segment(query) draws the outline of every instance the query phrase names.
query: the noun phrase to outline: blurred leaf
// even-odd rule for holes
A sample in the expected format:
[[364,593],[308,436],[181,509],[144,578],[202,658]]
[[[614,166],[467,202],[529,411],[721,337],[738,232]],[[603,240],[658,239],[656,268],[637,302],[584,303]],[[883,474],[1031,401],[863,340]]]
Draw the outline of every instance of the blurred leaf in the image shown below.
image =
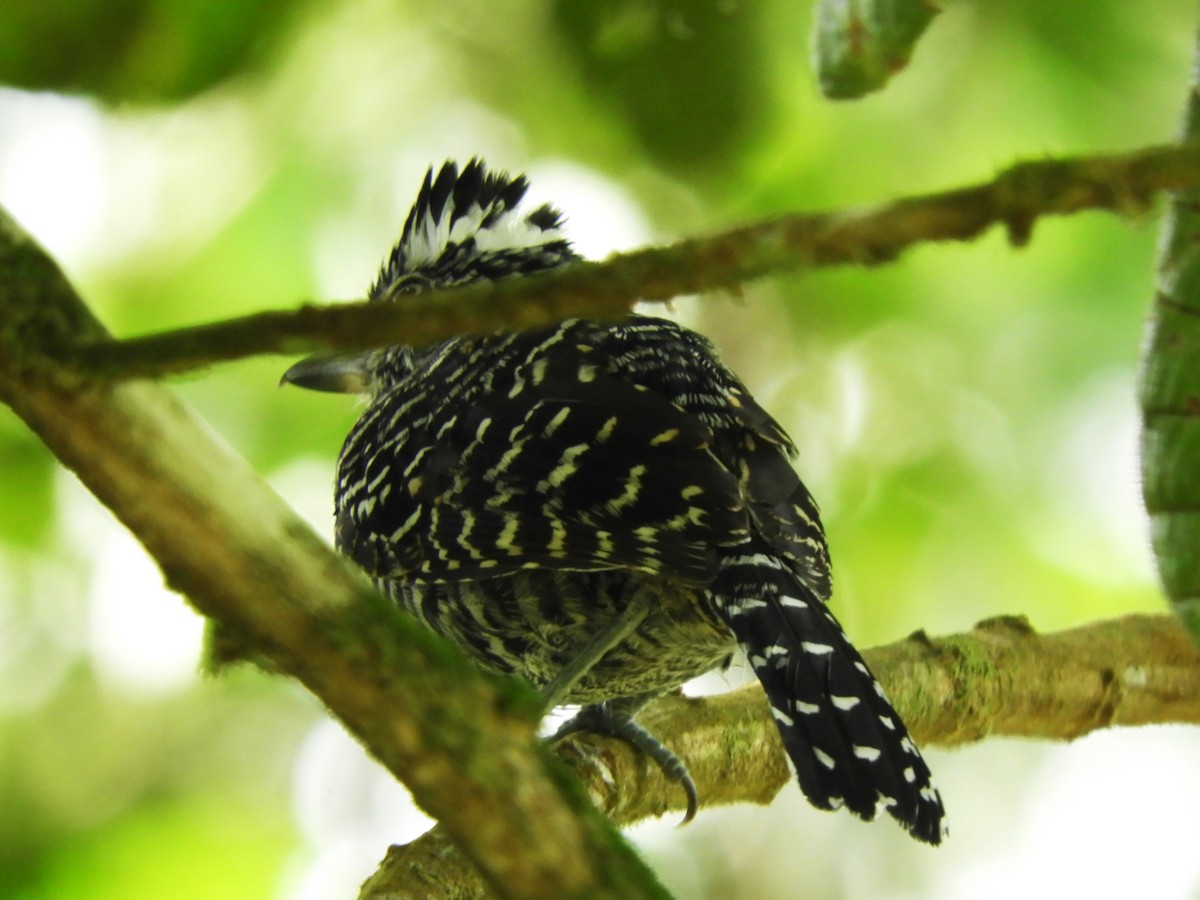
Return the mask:
[[43,445],[30,434],[23,424],[6,408],[0,414],[0,469],[5,475],[0,480],[0,542],[24,546],[34,546],[42,541],[54,514],[53,491],[53,475],[57,464]]
[[36,0],[8,0],[0,24],[0,81],[24,89],[90,94],[113,103],[128,101],[158,103],[188,98],[261,63],[275,43],[293,8],[302,5],[292,0],[246,0],[236,3],[193,3],[188,0],[81,0],[47,3]]
[[[1200,243],[1200,195],[1195,192],[1176,195],[1163,229],[1163,250],[1159,268],[1159,290],[1149,319],[1140,393],[1143,414],[1142,457],[1143,494],[1151,520],[1151,540],[1164,589],[1196,643],[1200,645]],[[1200,137],[1200,95],[1194,82],[1185,116],[1184,137]]]
[[57,846],[57,853],[44,859],[45,867],[37,883],[8,896],[15,900],[37,900],[68,897],[78,899],[120,897],[124,900],[154,900],[168,896],[177,900],[253,900],[274,895],[277,889],[277,871],[293,847],[289,830],[278,822],[264,821],[258,809],[215,803],[200,796],[191,802],[149,804],[111,824],[103,833],[82,836]]
[[627,120],[650,154],[666,167],[689,170],[727,167],[762,125],[767,87],[757,14],[751,4],[690,3],[679,0],[603,0],[587,3],[559,0],[554,7],[556,24],[588,89],[605,101],[613,112]]
[[856,99],[883,88],[891,78],[906,66],[917,41],[941,9],[926,0],[821,0],[817,7],[814,28],[814,62],[823,95],[831,99]]

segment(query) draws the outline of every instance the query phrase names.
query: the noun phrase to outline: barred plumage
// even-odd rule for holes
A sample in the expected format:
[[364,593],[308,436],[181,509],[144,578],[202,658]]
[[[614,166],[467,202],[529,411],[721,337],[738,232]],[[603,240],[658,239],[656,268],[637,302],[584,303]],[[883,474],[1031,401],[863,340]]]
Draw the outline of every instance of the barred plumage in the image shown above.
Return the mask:
[[[430,348],[390,347],[355,359],[304,361],[285,378],[307,387],[365,390],[371,401],[341,450],[336,487],[336,543],[405,608],[492,670],[523,675],[556,701],[585,705],[574,727],[615,732],[653,753],[666,770],[692,788],[681,763],[632,721],[644,702],[728,661],[739,644],[761,682],[805,795],[819,808],[845,807],[867,820],[884,808],[917,838],[936,844],[945,835],[942,804],[923,759],[878,685],[828,609],[830,568],[817,506],[791,466],[793,442],[724,365],[706,339],[670,321],[632,315],[616,325],[575,319],[535,330],[453,338]],[[401,301],[405,293],[556,268],[577,258],[561,231],[561,215],[546,205],[524,215],[517,208],[528,185],[471,161],[461,172],[452,163],[427,176],[400,238],[371,290],[372,299]]]

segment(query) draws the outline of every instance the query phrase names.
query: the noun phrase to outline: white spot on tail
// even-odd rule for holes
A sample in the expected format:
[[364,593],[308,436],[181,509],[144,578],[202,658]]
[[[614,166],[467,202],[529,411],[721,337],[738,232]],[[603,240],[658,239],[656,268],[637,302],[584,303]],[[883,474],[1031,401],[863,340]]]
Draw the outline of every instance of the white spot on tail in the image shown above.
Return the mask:
[[815,746],[812,748],[815,757],[819,763],[828,769],[832,771],[835,767],[835,760],[831,756]]
[[860,702],[860,698],[852,696],[845,696],[831,695],[830,698],[834,706],[843,711],[848,711],[857,706]]
[[877,748],[866,746],[853,745],[853,751],[854,755],[859,758],[869,762],[873,762],[880,758],[882,752]]
[[815,642],[803,641],[800,646],[807,652],[814,655],[825,655],[833,652],[833,648],[831,645]]

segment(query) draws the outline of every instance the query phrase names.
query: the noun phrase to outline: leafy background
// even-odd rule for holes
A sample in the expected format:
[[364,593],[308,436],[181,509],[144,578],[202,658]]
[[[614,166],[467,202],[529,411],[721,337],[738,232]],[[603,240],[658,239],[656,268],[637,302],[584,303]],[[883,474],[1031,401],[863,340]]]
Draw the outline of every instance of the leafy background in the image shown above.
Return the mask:
[[[591,256],[796,210],[852,206],[979,180],[1017,159],[1138,147],[1171,139],[1189,80],[1193,2],[952,4],[922,41],[912,65],[881,93],[848,105],[821,100],[807,64],[811,7],[781,0],[389,3],[376,0],[195,4],[174,0],[9,0],[0,24],[0,169],[0,201],[47,246],[111,329],[122,336],[365,292],[429,164],[479,153],[494,165],[530,172],[536,196],[564,207],[581,248]],[[1163,606],[1152,574],[1137,484],[1134,384],[1142,321],[1152,294],[1156,223],[1091,215],[1041,224],[1030,247],[1014,253],[997,233],[971,246],[923,247],[886,268],[824,272],[748,285],[742,295],[677,300],[673,314],[707,333],[800,443],[802,473],[822,503],[837,568],[836,610],[856,642],[871,646],[919,629],[961,631],[985,616],[1023,612],[1042,630]],[[196,675],[201,625],[121,528],[6,410],[0,425],[0,897],[319,898],[351,895],[386,847],[425,827],[405,797],[294,685],[247,670],[213,682]],[[771,809],[708,810],[681,832],[669,821],[638,826],[632,835],[679,897],[1002,897],[1018,892],[1193,897],[1200,891],[1198,735],[1183,728],[1102,733],[1064,747],[995,740],[951,754],[929,751],[952,818],[951,843],[936,851],[914,845],[895,827],[815,812],[790,788]],[[332,461],[356,410],[344,399],[276,389],[285,360],[261,358],[175,382],[217,431],[328,535]],[[744,676],[738,670],[700,686],[715,690]]]

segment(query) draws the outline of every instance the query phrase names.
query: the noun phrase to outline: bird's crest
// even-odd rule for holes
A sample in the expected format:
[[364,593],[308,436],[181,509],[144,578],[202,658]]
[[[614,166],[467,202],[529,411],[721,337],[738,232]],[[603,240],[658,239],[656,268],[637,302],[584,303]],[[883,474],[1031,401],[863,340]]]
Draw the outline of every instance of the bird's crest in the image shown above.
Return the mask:
[[461,172],[455,162],[446,162],[435,177],[431,166],[405,223],[400,240],[389,254],[369,295],[374,299],[393,295],[405,288],[421,289],[447,287],[482,278],[493,279],[553,268],[577,258],[561,230],[562,214],[547,203],[527,213],[518,208],[529,186],[526,178],[488,169],[480,159],[472,158]]

